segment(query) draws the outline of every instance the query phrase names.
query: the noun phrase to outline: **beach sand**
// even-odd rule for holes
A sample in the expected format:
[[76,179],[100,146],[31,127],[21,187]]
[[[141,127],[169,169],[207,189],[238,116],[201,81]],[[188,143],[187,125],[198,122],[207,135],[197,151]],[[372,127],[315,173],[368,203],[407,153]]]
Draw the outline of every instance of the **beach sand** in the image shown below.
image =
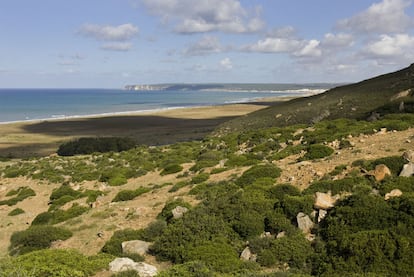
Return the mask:
[[17,158],[49,155],[55,153],[59,145],[64,142],[78,137],[97,136],[126,136],[135,138],[139,144],[155,145],[168,144],[176,142],[201,139],[212,131],[220,124],[226,121],[275,104],[280,101],[288,100],[285,98],[277,98],[275,99],[264,99],[260,101],[250,103],[188,108],[165,110],[106,116],[99,116],[58,120],[47,120],[4,124],[0,124],[0,157],[8,157]]

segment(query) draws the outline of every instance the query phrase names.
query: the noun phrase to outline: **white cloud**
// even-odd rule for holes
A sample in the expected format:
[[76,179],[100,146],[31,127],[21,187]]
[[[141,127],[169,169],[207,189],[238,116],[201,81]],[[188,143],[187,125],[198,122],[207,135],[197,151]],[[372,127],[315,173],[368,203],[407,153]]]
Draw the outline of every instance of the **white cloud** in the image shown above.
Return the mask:
[[86,37],[90,37],[98,40],[109,41],[126,41],[131,39],[135,37],[139,32],[138,27],[128,23],[129,24],[124,24],[116,26],[105,25],[85,24],[79,29],[78,33]]
[[414,37],[406,34],[398,34],[394,35],[381,35],[379,40],[369,43],[366,47],[363,52],[365,57],[377,59],[384,59],[407,60],[412,60],[414,57],[413,51],[414,47]]
[[220,61],[220,65],[223,69],[230,70],[234,67],[233,66],[232,62],[230,58],[227,57],[225,58],[224,59]]
[[322,55],[322,51],[320,47],[320,42],[317,40],[310,40],[298,51],[294,53],[295,56],[300,57],[319,57]]
[[412,5],[412,0],[384,0],[381,2],[372,4],[368,9],[350,18],[339,21],[338,26],[339,28],[362,33],[388,33],[403,32],[413,24],[413,20],[405,13],[405,9]]
[[260,9],[256,9],[255,14],[251,15],[244,9],[238,0],[197,0],[196,2],[193,0],[140,0],[152,13],[162,17],[162,20],[166,23],[174,22],[175,26],[174,31],[181,33],[195,33],[217,31],[233,33],[255,32],[262,29],[264,25],[263,21],[259,18]]
[[258,41],[257,43],[243,47],[243,50],[255,52],[270,53],[286,53],[298,51],[303,44],[301,40],[296,39],[282,38],[277,38],[269,37]]
[[105,50],[114,51],[119,51],[124,52],[128,51],[132,49],[132,43],[124,42],[116,42],[112,43],[108,43],[101,46],[101,49]]
[[192,45],[183,52],[185,53],[183,54],[192,56],[205,55],[216,53],[223,51],[223,47],[221,46],[220,42],[217,37],[211,36],[205,36]]
[[328,49],[335,48],[351,47],[354,43],[353,35],[349,34],[342,33],[336,34],[328,33],[326,34],[325,34],[324,38],[321,44],[325,48],[330,48]]

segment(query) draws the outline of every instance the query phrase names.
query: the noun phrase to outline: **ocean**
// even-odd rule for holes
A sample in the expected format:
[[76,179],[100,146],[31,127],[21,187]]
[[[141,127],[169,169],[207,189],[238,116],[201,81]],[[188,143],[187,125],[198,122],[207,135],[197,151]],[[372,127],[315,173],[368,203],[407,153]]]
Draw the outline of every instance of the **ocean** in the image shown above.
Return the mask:
[[209,91],[199,90],[182,90],[134,91],[111,89],[0,89],[0,123],[41,120],[59,119],[103,115],[113,115],[134,112],[139,112],[178,108],[248,102],[267,97],[298,96],[323,91],[324,88],[313,88],[309,89],[305,86],[292,85],[292,90],[284,85],[282,90],[263,91],[251,90],[246,91],[214,90]]

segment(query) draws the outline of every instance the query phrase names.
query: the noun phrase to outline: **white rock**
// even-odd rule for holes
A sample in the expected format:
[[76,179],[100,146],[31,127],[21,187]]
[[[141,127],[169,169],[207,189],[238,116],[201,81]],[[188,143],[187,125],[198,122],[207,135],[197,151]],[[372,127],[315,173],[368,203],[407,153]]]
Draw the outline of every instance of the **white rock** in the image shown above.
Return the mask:
[[175,219],[178,219],[182,217],[187,211],[188,213],[188,208],[180,206],[175,207],[172,211],[171,211],[173,215],[174,220]]
[[406,177],[410,177],[414,175],[414,163],[412,162],[409,163],[404,165],[402,170],[399,175],[399,176]]
[[145,255],[147,252],[152,243],[140,240],[134,240],[130,241],[126,241],[122,242],[122,252],[125,253],[134,254]]
[[310,218],[309,217],[309,216],[301,212],[296,216],[297,220],[298,228],[302,230],[304,234],[309,234],[314,226],[314,224]]
[[398,189],[394,189],[388,193],[386,193],[384,198],[385,200],[389,200],[389,199],[394,197],[398,197],[402,195],[402,191]]
[[153,266],[149,264],[141,262],[134,262],[132,259],[128,258],[116,258],[116,259],[112,261],[109,265],[111,271],[116,273],[125,271],[132,270],[136,271],[140,277],[151,277],[156,276],[158,272],[156,267]]

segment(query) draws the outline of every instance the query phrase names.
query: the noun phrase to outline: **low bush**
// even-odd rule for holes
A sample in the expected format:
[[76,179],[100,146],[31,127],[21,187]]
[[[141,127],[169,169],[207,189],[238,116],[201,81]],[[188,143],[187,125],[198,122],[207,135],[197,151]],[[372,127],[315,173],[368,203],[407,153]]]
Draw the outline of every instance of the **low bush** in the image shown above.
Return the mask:
[[10,240],[10,244],[9,251],[11,255],[19,255],[23,254],[37,250],[44,249],[49,247],[53,241],[60,240],[66,240],[72,236],[72,232],[66,229],[59,227],[55,227],[46,225],[44,226],[31,226],[26,230],[13,233]]
[[204,182],[208,180],[210,176],[208,173],[201,173],[197,175],[193,177],[192,176],[191,183],[194,184],[198,184]]
[[76,140],[65,143],[58,147],[57,154],[61,156],[71,156],[81,154],[91,154],[97,152],[103,153],[108,152],[119,152],[128,150],[133,148],[136,146],[136,142],[132,138],[110,137],[102,137],[98,138],[80,138]]
[[123,257],[124,255],[122,251],[122,242],[126,241],[135,240],[141,240],[143,239],[144,231],[142,230],[126,229],[123,230],[115,231],[111,238],[107,241],[101,250],[101,252],[113,255],[119,257]]
[[25,212],[24,210],[20,208],[15,208],[17,209],[14,209],[8,213],[8,216],[14,216],[25,213]]
[[36,216],[32,222],[32,225],[51,225],[66,221],[67,220],[77,217],[88,211],[89,211],[90,207],[81,206],[75,203],[72,207],[67,210],[59,210],[59,209],[51,211],[41,213]]
[[141,195],[150,191],[152,189],[148,188],[141,187],[135,190],[125,190],[119,191],[112,201],[113,202],[117,202],[133,200],[135,198]]
[[311,160],[323,158],[332,155],[334,152],[335,151],[331,148],[327,146],[319,144],[312,144],[305,149],[306,151],[305,155],[302,158],[298,159],[302,161],[307,160]]
[[34,196],[36,195],[35,191],[32,189],[28,187],[19,187],[16,192],[12,192],[12,195],[16,195],[15,197],[0,201],[0,205],[5,205],[12,206],[18,203],[19,202],[24,200],[29,197]]
[[164,176],[165,175],[177,173],[182,171],[183,169],[183,167],[179,164],[168,164],[168,165],[164,167],[162,171],[161,170],[160,175]]
[[173,218],[172,210],[176,208],[178,206],[184,207],[188,209],[192,208],[191,207],[191,205],[183,200],[181,199],[175,199],[177,200],[170,201],[165,204],[161,212],[157,215],[157,219],[160,219],[170,222]]
[[0,261],[0,276],[5,277],[7,276],[20,277],[24,276],[29,277],[41,277],[45,276],[52,277],[65,277],[69,276],[74,277],[83,277],[92,276],[98,272],[106,268],[113,257],[105,254],[100,254],[93,256],[85,256],[74,250],[50,249],[46,249],[44,250],[40,250],[23,255],[14,258],[10,258]]
[[236,184],[240,186],[244,186],[249,185],[255,182],[257,179],[265,177],[276,178],[280,176],[281,172],[281,170],[277,167],[271,164],[267,164],[269,165],[260,165],[254,166],[249,169],[243,173],[241,177],[240,177],[236,180]]

